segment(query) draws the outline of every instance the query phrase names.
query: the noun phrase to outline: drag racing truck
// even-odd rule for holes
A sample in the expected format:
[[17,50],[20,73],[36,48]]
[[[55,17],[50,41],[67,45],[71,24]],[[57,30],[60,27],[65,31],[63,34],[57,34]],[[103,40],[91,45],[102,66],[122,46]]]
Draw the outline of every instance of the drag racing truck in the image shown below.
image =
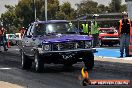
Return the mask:
[[112,28],[99,28],[99,33],[100,31],[99,36],[99,45],[101,48],[104,44],[105,45],[111,46],[116,45],[120,43],[119,40],[119,36],[118,31],[114,28],[110,27]]
[[71,26],[68,21],[64,20],[51,20],[49,21],[40,21],[32,23],[31,24],[21,41],[21,44],[19,45],[21,56],[21,63],[22,69],[26,69],[26,70],[31,68],[33,61],[34,63],[34,67],[36,72],[43,72],[44,70],[44,64],[48,64],[52,63],[57,64],[62,64],[65,66],[71,66],[76,63],[79,62],[83,61],[87,70],[91,70],[94,66],[94,56],[93,52],[96,50],[91,48],[92,46],[92,38],[86,35],[80,35],[80,34],[77,28],[74,27],[76,26]]

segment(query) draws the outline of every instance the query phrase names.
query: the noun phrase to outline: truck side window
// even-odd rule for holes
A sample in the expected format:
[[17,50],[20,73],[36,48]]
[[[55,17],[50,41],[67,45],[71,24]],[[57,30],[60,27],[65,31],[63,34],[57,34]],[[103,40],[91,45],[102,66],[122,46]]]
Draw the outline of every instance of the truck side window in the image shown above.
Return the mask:
[[32,24],[28,29],[27,31],[27,35],[30,35],[30,30],[31,32]]
[[35,26],[34,34],[37,35],[44,35],[45,33],[45,25],[43,24],[39,24]]
[[36,24],[32,25],[32,26],[31,30],[29,34],[32,35],[34,35],[34,32]]

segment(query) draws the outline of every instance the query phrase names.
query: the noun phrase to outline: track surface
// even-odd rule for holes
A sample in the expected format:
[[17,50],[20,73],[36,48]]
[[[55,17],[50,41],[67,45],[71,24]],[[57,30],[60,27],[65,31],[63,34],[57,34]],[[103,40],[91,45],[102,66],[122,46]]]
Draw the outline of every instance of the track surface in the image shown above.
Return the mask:
[[[81,84],[80,86],[80,80],[79,82],[78,77],[81,73],[80,72],[82,67],[84,66],[83,63],[78,63],[69,68],[64,68],[63,65],[46,64],[45,67],[45,72],[43,73],[35,73],[33,67],[32,69],[28,71],[24,70],[21,69],[21,65],[20,58],[18,54],[14,55],[12,53],[11,55],[9,51],[11,51],[14,53],[18,53],[17,49],[10,49],[8,52],[4,52],[0,53],[0,81],[8,82],[10,83],[17,84],[26,88],[82,88]],[[94,70],[89,72],[89,75],[90,79],[127,79],[132,80],[132,75],[130,71],[132,71],[132,65],[127,64],[123,65],[125,64],[119,65],[121,64],[116,64],[105,62],[101,62],[95,61],[95,68]],[[89,87],[92,88],[130,88],[128,87]],[[118,68],[118,67],[121,69],[120,71]],[[130,69],[125,69],[125,68],[129,68]]]

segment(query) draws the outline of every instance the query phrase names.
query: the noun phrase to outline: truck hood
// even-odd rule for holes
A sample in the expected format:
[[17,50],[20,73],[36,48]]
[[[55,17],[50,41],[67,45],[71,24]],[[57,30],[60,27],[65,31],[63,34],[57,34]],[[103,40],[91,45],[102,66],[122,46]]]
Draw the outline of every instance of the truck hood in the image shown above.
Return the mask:
[[83,41],[92,40],[92,38],[87,35],[71,34],[55,34],[57,35],[53,35],[43,36],[39,37],[39,40],[43,43],[58,43],[63,42],[76,41]]

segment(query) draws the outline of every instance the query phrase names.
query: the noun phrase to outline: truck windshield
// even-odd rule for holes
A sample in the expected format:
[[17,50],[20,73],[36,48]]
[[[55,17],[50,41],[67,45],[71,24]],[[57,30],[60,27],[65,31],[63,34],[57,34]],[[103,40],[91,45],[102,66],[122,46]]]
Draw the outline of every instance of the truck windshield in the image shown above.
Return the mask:
[[46,24],[39,24],[35,25],[35,35],[39,35],[50,34],[58,33],[63,34],[74,34],[79,32],[77,28],[73,25],[69,24],[68,22],[66,23],[62,22],[64,23],[49,23],[45,25]]
[[111,33],[112,32],[113,33],[117,30],[111,29],[100,29],[100,33]]
[[50,23],[52,24],[47,24],[46,28],[46,32],[47,34],[52,33],[60,33],[64,34],[71,33],[78,33],[78,29],[72,24],[66,23]]

